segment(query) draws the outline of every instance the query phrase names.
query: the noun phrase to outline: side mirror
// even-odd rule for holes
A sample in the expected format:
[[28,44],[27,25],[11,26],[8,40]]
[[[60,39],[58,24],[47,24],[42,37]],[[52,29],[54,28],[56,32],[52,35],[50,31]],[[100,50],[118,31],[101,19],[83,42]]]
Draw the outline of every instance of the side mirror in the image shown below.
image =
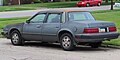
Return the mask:
[[28,21],[27,19],[26,23],[30,23],[29,19]]

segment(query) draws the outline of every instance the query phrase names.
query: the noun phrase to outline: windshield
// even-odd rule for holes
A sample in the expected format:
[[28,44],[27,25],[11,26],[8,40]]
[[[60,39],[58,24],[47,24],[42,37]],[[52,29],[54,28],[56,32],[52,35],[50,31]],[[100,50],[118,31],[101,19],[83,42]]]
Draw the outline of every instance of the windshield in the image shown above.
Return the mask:
[[93,16],[88,12],[69,12],[68,14],[70,22],[71,21],[77,21],[90,20],[95,20]]

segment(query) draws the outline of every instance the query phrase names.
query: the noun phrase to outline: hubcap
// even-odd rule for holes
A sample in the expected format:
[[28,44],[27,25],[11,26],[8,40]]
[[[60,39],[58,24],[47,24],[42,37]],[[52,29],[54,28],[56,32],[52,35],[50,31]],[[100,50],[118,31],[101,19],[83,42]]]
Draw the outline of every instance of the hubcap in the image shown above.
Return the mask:
[[62,46],[65,48],[69,48],[71,44],[71,41],[69,37],[68,36],[64,36],[62,40]]
[[87,6],[88,8],[89,4],[87,4]]
[[12,36],[12,40],[14,44],[17,44],[19,39],[19,37],[17,33],[14,33]]
[[97,4],[100,6],[100,3]]

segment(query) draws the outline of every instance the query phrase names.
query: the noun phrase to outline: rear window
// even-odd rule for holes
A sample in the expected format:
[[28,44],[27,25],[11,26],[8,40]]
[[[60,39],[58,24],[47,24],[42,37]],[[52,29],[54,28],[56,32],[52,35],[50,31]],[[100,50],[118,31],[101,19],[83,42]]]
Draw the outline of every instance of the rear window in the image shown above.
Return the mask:
[[77,21],[90,20],[95,20],[93,16],[92,17],[91,13],[87,12],[69,12],[68,15],[69,20],[72,21]]

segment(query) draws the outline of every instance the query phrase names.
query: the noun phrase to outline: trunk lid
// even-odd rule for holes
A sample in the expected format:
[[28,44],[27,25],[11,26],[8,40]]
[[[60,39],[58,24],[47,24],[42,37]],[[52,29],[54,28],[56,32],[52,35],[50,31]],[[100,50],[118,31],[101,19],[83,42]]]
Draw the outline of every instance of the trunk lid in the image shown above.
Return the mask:
[[90,22],[88,23],[89,27],[105,27],[114,26],[116,25],[112,22],[100,21],[92,21],[94,22]]
[[112,22],[102,21],[98,21],[94,20],[96,21],[90,20],[92,21],[88,20],[90,21],[76,21],[79,23],[86,24],[88,26],[84,28],[84,31],[88,33],[91,33],[96,32],[94,33],[101,32],[109,32],[116,31],[116,28],[114,23]]
[[113,22],[103,21],[89,20],[87,21],[74,21],[78,23],[87,24],[88,26],[89,27],[104,27],[115,26],[115,24]]

